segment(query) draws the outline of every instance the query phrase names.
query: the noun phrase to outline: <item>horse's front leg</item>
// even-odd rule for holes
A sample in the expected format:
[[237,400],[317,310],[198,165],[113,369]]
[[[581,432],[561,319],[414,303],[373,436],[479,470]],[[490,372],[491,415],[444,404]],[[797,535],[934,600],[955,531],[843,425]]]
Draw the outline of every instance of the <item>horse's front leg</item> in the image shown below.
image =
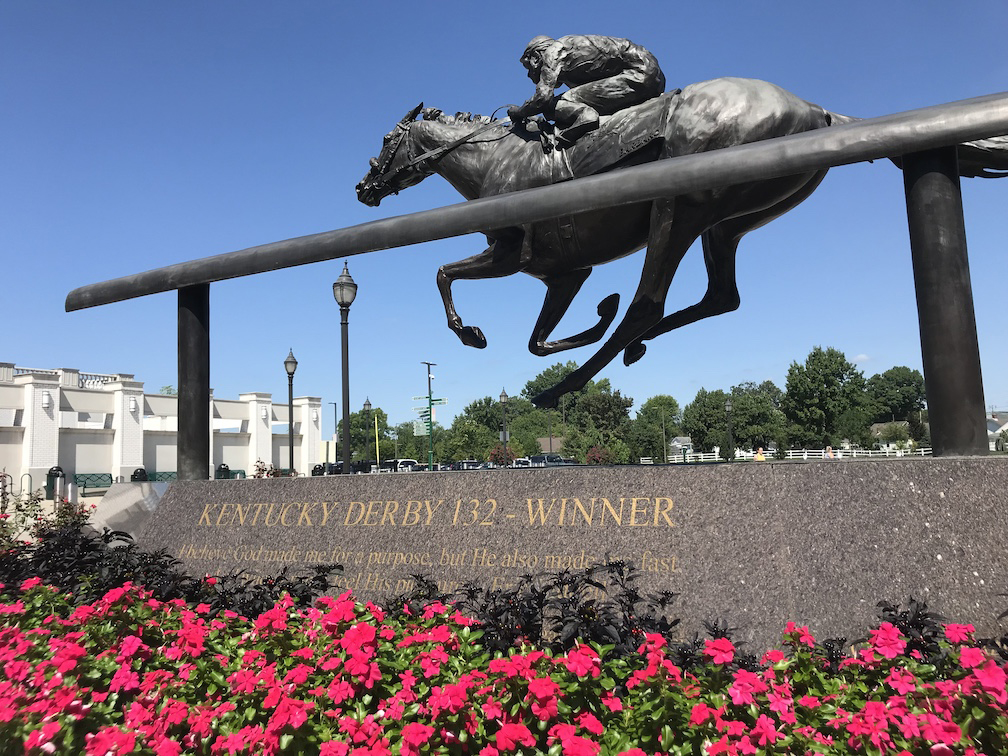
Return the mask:
[[567,311],[572,301],[591,272],[590,267],[542,279],[548,288],[542,309],[529,342],[529,351],[539,357],[597,342],[604,334],[614,319],[618,309],[619,295],[614,293],[601,301],[597,309],[600,320],[596,325],[569,338],[553,341],[547,341],[551,333]]
[[462,321],[455,308],[451,294],[451,285],[456,280],[468,280],[492,278],[508,276],[518,272],[522,269],[521,257],[523,232],[517,231],[497,239],[483,252],[463,260],[440,267],[437,276],[437,284],[443,300],[449,327],[465,345],[485,349],[487,342],[480,328],[473,326],[464,326]]

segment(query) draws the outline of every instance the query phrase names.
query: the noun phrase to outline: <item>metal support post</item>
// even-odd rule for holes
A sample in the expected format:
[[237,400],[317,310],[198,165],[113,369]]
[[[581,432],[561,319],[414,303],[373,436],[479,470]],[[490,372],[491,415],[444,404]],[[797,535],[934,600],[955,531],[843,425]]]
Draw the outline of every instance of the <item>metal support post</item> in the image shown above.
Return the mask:
[[177,475],[179,480],[206,480],[210,478],[209,470],[211,421],[210,412],[209,288],[209,284],[197,284],[178,289],[178,408]]
[[969,269],[956,146],[903,155],[903,163],[907,208],[932,446],[934,455],[985,455],[988,450],[982,377]]

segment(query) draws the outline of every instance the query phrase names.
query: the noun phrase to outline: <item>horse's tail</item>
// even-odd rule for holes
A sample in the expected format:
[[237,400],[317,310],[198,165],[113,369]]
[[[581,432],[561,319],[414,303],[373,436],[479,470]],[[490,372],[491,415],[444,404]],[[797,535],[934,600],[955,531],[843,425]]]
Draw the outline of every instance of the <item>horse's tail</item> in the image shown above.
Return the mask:
[[[1008,177],[1008,135],[992,137],[969,142],[958,145],[959,174],[963,177],[974,177],[993,178]],[[863,119],[823,110],[827,126],[835,126],[859,121]],[[892,159],[897,166],[902,167],[901,161],[898,157]]]
[[997,136],[965,143],[958,146],[958,154],[959,172],[961,176],[968,177],[998,178],[1008,176],[1008,136]]

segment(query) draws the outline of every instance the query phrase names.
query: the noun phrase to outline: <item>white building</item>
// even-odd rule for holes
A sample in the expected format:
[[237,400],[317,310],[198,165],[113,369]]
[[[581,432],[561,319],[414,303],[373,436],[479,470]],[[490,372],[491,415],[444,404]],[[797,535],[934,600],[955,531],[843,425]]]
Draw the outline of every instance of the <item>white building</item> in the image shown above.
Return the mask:
[[[149,473],[174,473],[177,469],[178,400],[176,396],[144,393],[143,383],[130,374],[90,374],[71,369],[36,370],[0,361],[0,471],[11,475],[15,491],[43,487],[49,469],[58,465],[70,481],[75,473],[108,473],[115,480],[129,480],[135,469],[143,467]],[[270,393],[246,393],[231,401],[211,397],[212,438],[208,471],[223,463],[233,471],[244,470],[251,476],[258,459],[283,469],[289,466],[288,403],[274,404]],[[295,470],[308,475],[319,456],[321,397],[295,397],[294,402],[294,432]]]

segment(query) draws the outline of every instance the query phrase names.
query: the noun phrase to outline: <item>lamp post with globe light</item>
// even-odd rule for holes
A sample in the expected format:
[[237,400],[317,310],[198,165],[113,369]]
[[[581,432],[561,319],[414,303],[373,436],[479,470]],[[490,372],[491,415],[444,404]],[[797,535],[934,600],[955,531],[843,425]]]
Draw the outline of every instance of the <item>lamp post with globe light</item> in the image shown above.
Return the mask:
[[342,436],[343,474],[350,474],[350,444],[349,411],[350,404],[349,395],[348,344],[348,315],[350,306],[355,298],[358,288],[349,273],[346,261],[343,271],[333,284],[333,296],[340,307],[341,317],[342,376],[343,427]]
[[293,409],[293,379],[298,363],[293,354],[291,349],[288,356],[284,361],[284,366],[288,376],[289,388],[289,400],[288,404],[289,420],[289,474],[293,475],[295,470],[294,461],[294,432]]

